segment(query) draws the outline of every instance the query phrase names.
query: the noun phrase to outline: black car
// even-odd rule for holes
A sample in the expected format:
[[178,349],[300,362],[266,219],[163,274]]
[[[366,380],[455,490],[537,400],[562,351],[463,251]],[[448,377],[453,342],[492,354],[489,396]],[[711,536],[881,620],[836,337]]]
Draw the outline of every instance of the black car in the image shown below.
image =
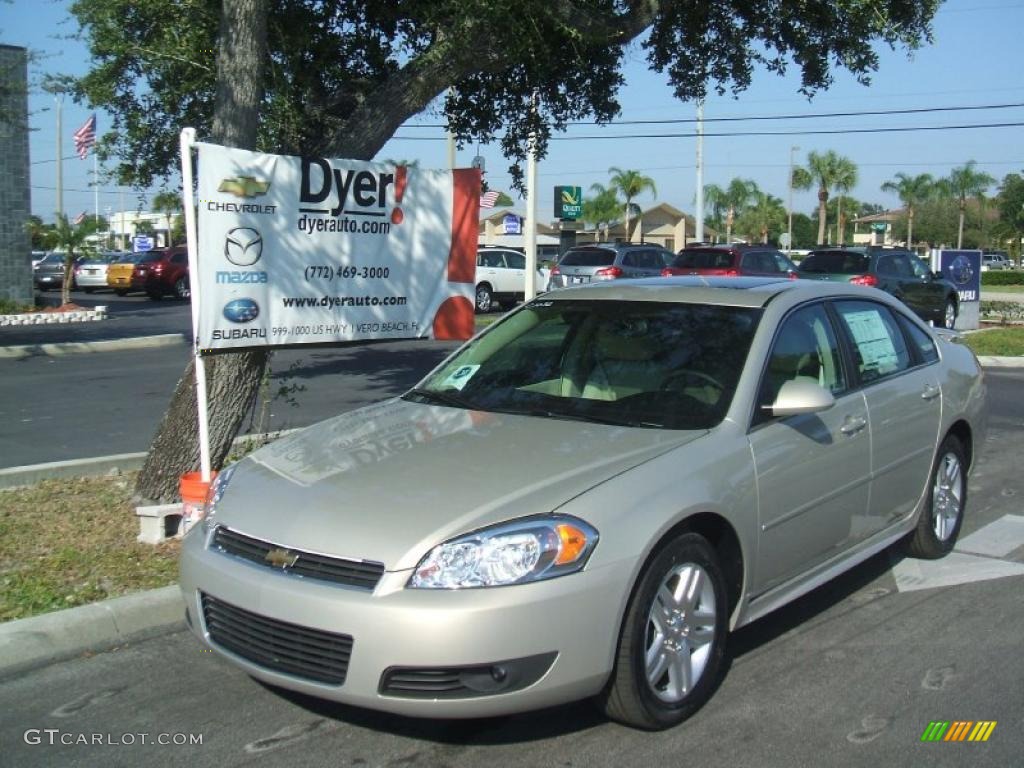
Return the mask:
[[799,265],[798,274],[800,278],[845,282],[875,287],[884,290],[904,302],[913,312],[926,321],[931,321],[938,327],[953,328],[959,309],[959,297],[955,286],[939,273],[931,271],[924,261],[905,248],[830,248],[811,251]]
[[[53,288],[61,288],[63,283],[65,267],[65,253],[48,253],[36,265],[33,269],[33,280],[36,288],[40,290],[47,290]],[[74,268],[82,261],[83,257],[78,257],[73,261],[71,276],[71,290],[76,289],[74,273]]]

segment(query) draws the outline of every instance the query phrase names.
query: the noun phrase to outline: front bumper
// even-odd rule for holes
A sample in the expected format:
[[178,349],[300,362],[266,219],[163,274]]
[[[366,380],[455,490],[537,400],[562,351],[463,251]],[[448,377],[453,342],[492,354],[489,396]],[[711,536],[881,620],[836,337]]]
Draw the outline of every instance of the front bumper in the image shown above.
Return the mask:
[[[496,716],[540,708],[592,696],[601,690],[612,668],[620,621],[632,566],[627,560],[556,579],[508,587],[449,591],[404,589],[410,572],[386,572],[372,592],[296,576],[207,548],[208,535],[199,526],[186,538],[182,549],[180,583],[193,632],[209,647],[259,680],[303,693],[356,706],[410,716],[457,718]],[[203,612],[202,594],[246,612],[297,627],[351,636],[352,644],[344,682],[337,686],[270,669],[224,648],[211,639]],[[384,674],[397,668],[431,670],[478,665],[484,667],[508,660],[523,660],[547,658],[541,678],[521,689],[502,693],[431,697],[381,693]]]

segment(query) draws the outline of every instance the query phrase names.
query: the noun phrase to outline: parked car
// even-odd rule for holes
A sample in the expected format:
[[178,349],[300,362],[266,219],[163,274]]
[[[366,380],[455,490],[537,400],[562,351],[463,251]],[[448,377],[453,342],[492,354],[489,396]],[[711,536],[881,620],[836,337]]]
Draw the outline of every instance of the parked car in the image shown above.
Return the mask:
[[[33,279],[35,287],[40,290],[58,289],[62,287],[65,273],[65,253],[52,252],[45,255],[36,265],[33,269]],[[84,257],[77,257],[72,265],[71,280],[71,290],[76,290],[74,268]]]
[[832,248],[812,251],[799,265],[798,272],[800,278],[843,282],[879,288],[897,297],[921,318],[940,327],[953,328],[959,311],[959,295],[954,285],[939,272],[932,272],[926,263],[910,251],[897,248]]
[[91,293],[100,288],[108,288],[107,273],[109,266],[127,254],[116,252],[107,252],[85,258],[76,265],[74,272],[76,285],[87,293]]
[[146,252],[126,253],[112,264],[108,265],[107,274],[107,285],[119,296],[125,296],[132,288],[132,277],[137,263],[146,256]]
[[[223,659],[265,683],[345,704],[413,716],[486,718],[593,696],[611,718],[645,729],[667,728],[687,718],[713,693],[724,670],[727,635],[900,541],[919,557],[938,558],[953,549],[965,515],[968,479],[986,438],[986,387],[977,360],[950,332],[934,332],[886,292],[844,284],[783,278],[661,278],[605,282],[546,294],[498,321],[456,352],[405,395],[331,419],[273,442],[223,470],[211,487],[203,518],[183,539],[179,580],[192,632]],[[863,641],[884,640],[885,627],[865,626]]]
[[680,251],[669,265],[662,270],[662,276],[685,275],[746,276],[785,276],[796,279],[796,265],[778,250],[765,245],[732,244],[731,245],[688,247]]
[[657,276],[675,258],[675,254],[659,245],[640,243],[596,243],[598,244],[576,246],[567,250],[550,272],[548,290],[596,281]]
[[[526,259],[524,253],[514,248],[502,246],[485,246],[478,247],[476,274],[475,303],[477,312],[484,313],[491,311],[496,303],[503,309],[509,309],[525,298],[525,273]],[[544,289],[543,275],[538,270],[536,286],[539,291]]]
[[1013,264],[1003,253],[997,252],[986,252],[982,254],[981,271],[993,271],[1013,269]]
[[188,270],[188,254],[186,246],[173,247],[175,248],[154,250],[145,254],[136,264],[131,277],[131,289],[143,291],[153,300],[159,300],[169,294],[181,299],[190,298],[190,280]]

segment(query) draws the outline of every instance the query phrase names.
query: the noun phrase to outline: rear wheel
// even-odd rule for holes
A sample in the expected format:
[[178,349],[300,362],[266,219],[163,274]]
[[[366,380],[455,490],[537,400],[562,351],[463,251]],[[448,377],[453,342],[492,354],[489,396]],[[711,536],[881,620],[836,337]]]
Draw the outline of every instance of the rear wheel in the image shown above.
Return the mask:
[[941,322],[941,327],[952,329],[954,328],[957,315],[957,308],[952,299],[947,299],[943,311],[943,316]]
[[114,292],[117,296],[122,297],[126,295],[127,295],[128,291],[127,289],[114,289]]
[[147,291],[147,294],[150,299],[154,301],[160,301],[163,297],[163,293],[159,289]]
[[950,434],[940,445],[931,475],[927,501],[908,544],[908,553],[915,557],[929,559],[936,559],[948,553],[954,546],[961,528],[967,496],[966,464],[963,447],[957,438]]
[[601,702],[608,716],[625,724],[649,730],[658,730],[674,726],[690,716],[710,697],[720,672],[726,639],[728,606],[724,577],[714,550],[704,537],[688,533],[674,539],[661,549],[647,567],[634,593],[621,630],[615,667]]

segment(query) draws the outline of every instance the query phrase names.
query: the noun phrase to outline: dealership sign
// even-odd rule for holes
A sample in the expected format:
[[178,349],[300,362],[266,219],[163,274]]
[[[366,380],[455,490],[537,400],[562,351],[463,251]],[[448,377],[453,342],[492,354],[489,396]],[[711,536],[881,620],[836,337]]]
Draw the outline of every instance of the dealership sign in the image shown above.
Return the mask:
[[955,286],[961,304],[980,301],[981,250],[940,250],[939,255],[939,268],[945,278]]
[[269,155],[197,142],[198,176],[195,274],[199,284],[197,345],[202,349],[431,337],[453,339],[469,338],[473,331],[473,303],[480,175],[477,169],[442,171],[350,160]]

